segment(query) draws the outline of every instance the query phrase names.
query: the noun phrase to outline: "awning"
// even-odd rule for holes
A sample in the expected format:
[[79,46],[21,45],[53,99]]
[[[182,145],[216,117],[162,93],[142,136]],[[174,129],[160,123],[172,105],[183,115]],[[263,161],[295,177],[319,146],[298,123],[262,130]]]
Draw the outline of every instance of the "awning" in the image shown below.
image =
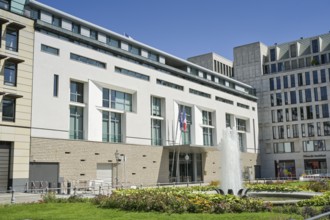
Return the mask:
[[0,96],[1,95],[7,94],[4,92],[0,92]]
[[213,146],[209,146],[195,145],[174,145],[170,146],[164,146],[164,149],[172,150],[177,152],[180,151],[180,153],[203,153],[207,152],[218,151],[217,147]]
[[7,56],[3,54],[0,54],[0,60],[7,58]]
[[0,24],[2,25],[8,22],[9,20],[2,18],[0,18]]
[[2,94],[6,97],[15,98],[15,99],[24,97],[21,95],[16,94],[12,93],[8,93],[2,92],[5,94]]
[[26,26],[23,25],[19,23],[15,22],[11,22],[11,23],[7,25],[7,29],[8,27],[11,28],[18,30],[25,28]]
[[6,61],[18,64],[24,62],[24,60],[18,58],[10,57],[7,59],[6,60]]

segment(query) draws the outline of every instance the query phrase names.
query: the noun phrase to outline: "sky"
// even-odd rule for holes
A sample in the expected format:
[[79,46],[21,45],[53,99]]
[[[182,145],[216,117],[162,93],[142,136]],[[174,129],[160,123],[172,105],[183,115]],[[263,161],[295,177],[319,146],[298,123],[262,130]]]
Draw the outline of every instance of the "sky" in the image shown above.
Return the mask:
[[138,41],[183,59],[210,52],[214,52],[228,59],[233,60],[233,48],[242,45],[260,41],[268,46],[297,40],[301,37],[306,38],[330,32],[329,12],[330,6],[330,0],[210,0],[83,0],[37,0],[40,2],[72,15],[120,34],[127,34]]

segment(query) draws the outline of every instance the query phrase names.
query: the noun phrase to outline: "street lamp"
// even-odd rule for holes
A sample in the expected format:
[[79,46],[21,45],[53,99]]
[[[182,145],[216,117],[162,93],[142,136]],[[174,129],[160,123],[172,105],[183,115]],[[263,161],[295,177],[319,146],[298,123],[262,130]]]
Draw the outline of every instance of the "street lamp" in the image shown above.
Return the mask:
[[186,174],[187,186],[189,185],[188,174],[188,167],[189,155],[187,154],[186,153],[185,158],[187,166],[186,170]]
[[115,153],[116,165],[116,180],[115,178],[116,182],[116,188],[118,188],[118,167],[120,159],[119,157],[120,157],[118,150],[117,149]]

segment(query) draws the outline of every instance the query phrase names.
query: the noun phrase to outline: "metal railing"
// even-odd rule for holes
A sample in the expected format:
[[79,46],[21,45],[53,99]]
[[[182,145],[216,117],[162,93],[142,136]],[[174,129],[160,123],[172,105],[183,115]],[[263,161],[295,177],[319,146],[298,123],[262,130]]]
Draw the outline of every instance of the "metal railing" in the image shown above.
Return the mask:
[[326,169],[312,169],[310,170],[305,170],[305,172],[307,175],[318,174],[327,174],[328,172],[328,170]]

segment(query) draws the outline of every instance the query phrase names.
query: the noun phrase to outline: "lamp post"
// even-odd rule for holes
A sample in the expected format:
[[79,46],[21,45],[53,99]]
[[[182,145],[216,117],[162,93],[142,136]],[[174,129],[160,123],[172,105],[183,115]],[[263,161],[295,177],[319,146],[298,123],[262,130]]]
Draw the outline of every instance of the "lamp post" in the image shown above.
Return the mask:
[[115,177],[116,185],[116,190],[118,187],[118,170],[119,160],[119,156],[120,156],[118,151],[117,149],[115,153],[116,165],[116,179]]
[[187,167],[186,169],[186,173],[187,187],[189,185],[188,174],[188,167],[189,155],[187,154],[186,153],[185,158]]

